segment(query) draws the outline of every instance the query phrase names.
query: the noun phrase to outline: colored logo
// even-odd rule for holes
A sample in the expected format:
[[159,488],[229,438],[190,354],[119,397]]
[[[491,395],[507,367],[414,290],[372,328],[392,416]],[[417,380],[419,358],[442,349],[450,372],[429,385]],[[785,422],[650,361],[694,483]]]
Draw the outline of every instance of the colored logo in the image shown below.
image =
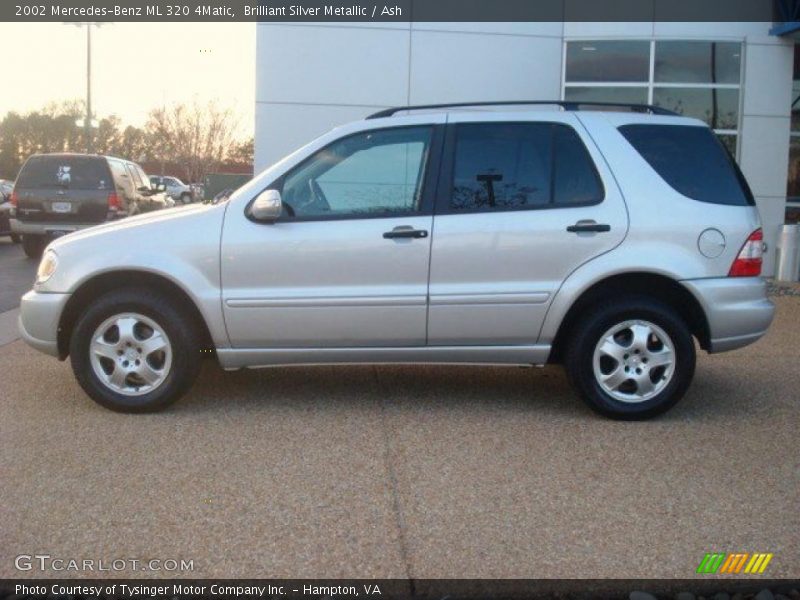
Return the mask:
[[706,553],[696,572],[703,574],[763,574],[767,566],[773,557],[773,553]]

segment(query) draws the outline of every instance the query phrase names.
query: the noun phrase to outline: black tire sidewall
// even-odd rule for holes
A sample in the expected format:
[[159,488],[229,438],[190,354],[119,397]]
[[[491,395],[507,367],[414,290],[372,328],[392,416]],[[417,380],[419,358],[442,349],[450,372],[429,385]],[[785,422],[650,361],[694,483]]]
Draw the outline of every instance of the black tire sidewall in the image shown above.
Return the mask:
[[[687,326],[672,308],[667,305],[649,298],[633,298],[600,307],[588,316],[578,327],[567,357],[567,368],[574,387],[593,410],[605,416],[622,420],[646,419],[663,413],[676,404],[686,392],[694,375],[696,356],[693,338]],[[628,403],[615,399],[603,390],[594,375],[593,364],[594,349],[601,336],[616,324],[635,319],[650,321],[665,331],[674,344],[676,357],[675,370],[671,380],[664,390],[649,400],[638,403]]]
[[43,236],[37,235],[29,235],[23,234],[22,241],[23,250],[27,257],[34,259],[40,258],[43,252],[45,245],[45,240]]
[[[175,401],[188,390],[198,373],[200,364],[200,350],[193,324],[164,296],[138,290],[119,290],[102,296],[83,313],[73,330],[70,342],[70,358],[73,371],[80,385],[91,398],[104,407],[120,412],[150,412],[162,409]],[[101,323],[114,315],[128,312],[139,313],[153,320],[163,329],[170,341],[172,353],[172,365],[165,381],[153,391],[139,396],[127,396],[117,393],[105,386],[94,373],[89,356],[89,346],[92,336]]]

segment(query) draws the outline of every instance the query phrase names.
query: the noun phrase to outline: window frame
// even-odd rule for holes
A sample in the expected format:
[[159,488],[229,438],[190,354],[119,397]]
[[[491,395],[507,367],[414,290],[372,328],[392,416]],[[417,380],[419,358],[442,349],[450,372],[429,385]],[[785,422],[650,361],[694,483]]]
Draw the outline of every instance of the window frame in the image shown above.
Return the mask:
[[[562,51],[561,100],[566,100],[566,90],[571,87],[602,88],[630,88],[645,89],[647,93],[647,104],[653,104],[655,88],[731,89],[738,91],[737,121],[735,129],[711,129],[718,136],[735,136],[735,150],[734,157],[738,163],[741,153],[741,135],[744,103],[743,92],[745,79],[746,45],[744,38],[740,37],[719,38],[691,37],[678,38],[672,37],[659,38],[647,37],[623,37],[600,38],[599,37],[572,37],[564,39]],[[678,82],[655,82],[656,45],[660,42],[688,42],[725,43],[736,43],[740,45],[739,82],[735,84]],[[649,69],[648,80],[644,82],[589,82],[567,81],[566,67],[568,46],[571,43],[580,43],[604,41],[647,41],[650,46]]]
[[[599,205],[607,199],[607,191],[605,183],[592,154],[587,146],[586,141],[576,127],[562,121],[512,119],[508,120],[464,121],[448,124],[445,137],[441,170],[437,185],[435,215],[458,215],[570,209]],[[561,204],[551,203],[539,205],[508,207],[483,207],[471,209],[463,209],[453,208],[451,204],[455,172],[455,156],[458,126],[481,125],[527,125],[529,124],[541,124],[548,125],[552,128],[550,151],[550,182],[551,198],[553,193],[555,166],[554,154],[555,150],[554,137],[555,127],[566,127],[574,133],[582,145],[590,162],[601,192],[600,198],[596,200],[570,204]]]
[[348,221],[425,216],[432,216],[442,156],[444,132],[445,125],[433,123],[420,123],[412,125],[403,125],[364,129],[338,138],[315,150],[308,156],[290,168],[257,193],[244,207],[244,212],[248,220],[261,224],[250,217],[250,207],[258,196],[265,191],[273,189],[282,193],[284,183],[287,177],[310,162],[314,157],[332,146],[350,138],[376,132],[393,130],[429,128],[431,132],[430,142],[422,176],[419,209],[410,211],[388,211],[377,213],[292,216],[284,213],[272,223],[295,223],[329,221]]

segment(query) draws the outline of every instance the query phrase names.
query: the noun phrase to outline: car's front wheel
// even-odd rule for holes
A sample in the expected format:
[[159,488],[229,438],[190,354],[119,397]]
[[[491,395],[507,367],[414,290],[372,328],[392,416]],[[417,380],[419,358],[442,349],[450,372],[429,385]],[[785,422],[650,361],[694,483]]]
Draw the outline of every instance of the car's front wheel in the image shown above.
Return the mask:
[[198,374],[202,357],[196,324],[181,311],[164,295],[154,291],[130,288],[111,292],[100,297],[91,304],[76,323],[70,342],[70,357],[73,371],[79,383],[89,396],[104,407],[121,412],[147,412],[162,409],[176,400],[188,390]]
[[568,344],[565,365],[572,384],[591,408],[608,417],[625,420],[645,419],[661,414],[676,404],[685,393],[693,377],[696,359],[693,338],[686,324],[670,306],[646,296],[633,296],[598,306],[577,323]]
[[21,243],[22,239],[20,235],[15,233],[13,233],[9,235],[12,242],[12,243],[17,244]]
[[183,204],[190,204],[192,201],[192,197],[189,193],[185,193],[181,195],[180,199]]

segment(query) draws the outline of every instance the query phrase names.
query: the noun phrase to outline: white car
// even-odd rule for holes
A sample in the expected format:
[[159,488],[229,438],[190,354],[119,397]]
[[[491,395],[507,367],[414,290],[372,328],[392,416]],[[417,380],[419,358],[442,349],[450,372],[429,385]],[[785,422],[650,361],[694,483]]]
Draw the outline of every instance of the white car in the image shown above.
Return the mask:
[[188,184],[186,184],[176,177],[166,176],[150,176],[151,185],[156,186],[163,184],[165,188],[166,195],[172,198],[178,204],[187,204],[192,203],[195,199],[194,189]]

